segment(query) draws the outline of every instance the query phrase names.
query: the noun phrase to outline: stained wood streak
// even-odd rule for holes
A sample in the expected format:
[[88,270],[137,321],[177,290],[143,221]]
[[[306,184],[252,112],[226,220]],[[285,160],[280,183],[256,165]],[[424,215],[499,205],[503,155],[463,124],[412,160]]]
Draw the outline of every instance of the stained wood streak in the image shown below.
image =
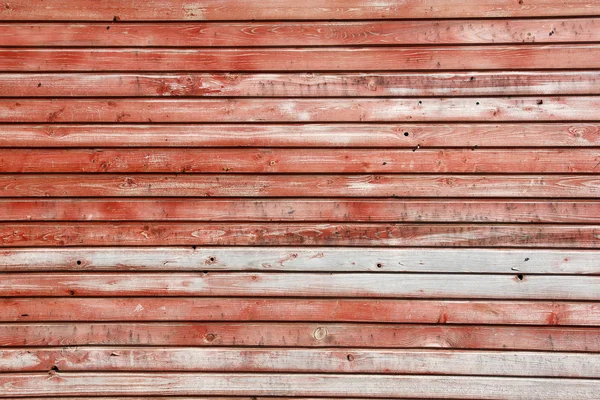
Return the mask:
[[536,45],[516,45],[420,46],[390,47],[344,47],[233,49],[143,49],[96,48],[46,49],[0,49],[0,72],[33,71],[39,72],[78,71],[166,71],[334,71],[474,70],[597,69],[600,55],[600,44],[576,44]]
[[[137,273],[133,274],[113,273],[93,273],[79,274],[70,273],[30,273],[26,274],[6,273],[0,283],[0,296],[8,297],[40,296],[44,297],[93,296],[226,296],[320,297],[403,298],[445,298],[559,300],[579,300],[600,301],[600,276],[553,276],[438,274],[390,274],[386,273],[368,274],[337,273],[333,274],[297,273],[226,273],[220,272],[198,273]],[[600,305],[596,305],[596,313],[600,313]]]
[[370,221],[391,222],[487,222],[513,223],[520,222],[543,223],[600,223],[600,201],[580,200],[558,201],[518,200],[424,200],[392,199],[385,200],[367,199],[354,200],[334,199],[275,200],[173,199],[164,200],[150,199],[111,199],[107,200],[91,199],[54,199],[50,200],[0,200],[0,221],[224,221],[271,221],[280,222],[289,221],[366,222]]
[[581,147],[600,146],[600,125],[596,123],[513,123],[491,124],[474,123],[468,124],[421,123],[391,124],[370,123],[359,124],[225,124],[171,125],[167,124],[139,125],[110,124],[106,125],[62,125],[58,124],[36,125],[24,125],[0,124],[0,147],[51,147],[55,148],[76,147],[262,147],[390,148],[465,147],[471,148],[500,147]]
[[55,0],[50,7],[41,1],[13,0],[0,13],[0,20],[93,21],[132,21],[221,20],[299,20],[324,19],[329,20],[380,19],[465,18],[534,17],[547,16],[594,16],[600,14],[600,6],[592,0],[571,0],[567,3],[557,0],[532,0],[526,4],[506,3],[500,7],[497,1],[491,0],[479,1],[471,0],[456,4],[441,0],[411,0],[400,3],[393,0],[386,0],[374,2],[365,2],[361,0],[311,0],[300,3],[292,0],[266,0],[259,3],[236,0],[220,0],[216,2],[202,2],[186,0],[134,0],[125,4],[116,0],[106,0],[100,4],[92,0],[81,0],[74,2],[67,0]]
[[153,247],[149,248],[121,247],[63,249],[59,248],[21,248],[0,250],[0,271],[4,272],[117,271],[178,271],[182,272],[201,271],[284,271],[307,272],[407,272],[436,273],[541,274],[600,275],[600,253],[590,250],[555,250],[523,249],[501,250],[492,249],[378,248],[337,248],[321,247],[314,248],[294,247],[290,248],[264,247]]
[[5,149],[0,156],[0,173],[140,173],[341,173],[594,173],[600,170],[600,152],[596,149],[575,148],[571,149],[514,149],[508,150],[474,149],[412,149],[361,149],[357,150],[337,149],[184,149]]
[[182,371],[231,372],[292,372],[327,373],[425,374],[471,375],[475,371],[482,376],[512,376],[594,378],[600,377],[600,355],[575,353],[519,352],[424,350],[304,349],[279,349],[191,348],[168,348],[93,347],[80,349],[12,349],[4,350],[0,359],[0,372],[25,372],[50,371],[55,365],[61,372],[80,371],[114,371],[153,372],[158,362],[164,372]]
[[502,71],[495,72],[471,71],[467,72],[395,73],[193,73],[26,73],[0,73],[0,90],[2,96],[23,97],[165,97],[174,96],[223,97],[355,97],[398,96],[496,96],[519,95],[600,95],[600,73],[596,71]]
[[220,321],[327,322],[389,323],[452,324],[477,324],[579,326],[600,326],[600,308],[597,302],[516,301],[462,300],[384,300],[345,299],[225,298],[172,298],[118,297],[89,299],[79,298],[1,298],[0,320],[4,322],[140,322],[199,321],[211,322]]
[[95,174],[64,174],[60,175],[44,174],[39,175],[0,174],[0,197],[88,197],[92,196],[145,197],[300,197],[516,197],[590,198],[594,199],[600,197],[600,178],[590,175],[425,175],[421,174],[399,175],[232,175],[225,174],[201,175],[178,174],[158,175],[131,174],[127,175]]
[[431,98],[419,100],[410,98],[360,99],[161,99],[0,99],[0,122],[19,123],[51,123],[55,122],[104,123],[126,123],[170,122],[184,123],[207,122],[419,122],[474,122],[491,121],[495,122],[526,121],[538,122],[551,121],[597,121],[599,116],[589,111],[600,107],[600,96],[578,96],[574,97],[466,98]]
[[21,347],[100,345],[210,346],[339,347],[364,347],[367,342],[371,348],[436,348],[509,350],[598,352],[600,348],[600,329],[587,327],[470,326],[449,325],[351,324],[305,323],[118,323],[34,323],[0,324],[0,345]]
[[421,21],[399,20],[395,21],[297,22],[196,23],[191,22],[166,24],[154,23],[82,24],[40,23],[0,24],[0,45],[41,47],[62,46],[179,47],[296,46],[377,45],[422,44],[484,44],[590,42],[600,42],[600,20],[596,18],[569,18],[565,19],[512,19],[500,21],[490,20],[455,20]]
[[131,222],[118,223],[86,222],[75,223],[57,222],[35,223],[4,223],[0,225],[0,247],[31,246],[128,246],[139,245],[148,246],[171,245],[261,245],[272,246],[303,245],[355,246],[462,247],[537,247],[596,249],[600,247],[599,225],[545,225],[525,224],[497,225],[465,224],[441,224],[333,223],[207,223],[173,222],[169,223]]

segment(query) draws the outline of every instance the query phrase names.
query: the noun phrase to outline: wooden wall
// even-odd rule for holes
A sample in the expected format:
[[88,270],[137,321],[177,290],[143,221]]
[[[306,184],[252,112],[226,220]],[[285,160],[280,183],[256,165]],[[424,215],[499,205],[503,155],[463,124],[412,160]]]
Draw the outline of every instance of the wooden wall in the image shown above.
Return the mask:
[[176,396],[198,399],[309,398],[600,399],[600,23],[600,3],[596,0],[129,0],[5,0],[0,3],[0,383],[0,397],[88,398],[94,396],[143,399]]

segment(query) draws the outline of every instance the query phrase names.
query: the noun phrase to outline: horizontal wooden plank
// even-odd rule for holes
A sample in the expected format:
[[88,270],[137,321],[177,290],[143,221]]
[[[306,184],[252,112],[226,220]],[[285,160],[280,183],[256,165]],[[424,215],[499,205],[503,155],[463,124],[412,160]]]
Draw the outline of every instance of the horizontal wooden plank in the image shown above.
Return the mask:
[[489,124],[476,123],[466,124],[455,123],[449,124],[433,123],[383,124],[377,123],[361,124],[246,124],[152,125],[26,125],[0,124],[0,147],[162,147],[337,147],[348,148],[355,147],[388,148],[466,147],[470,148],[501,147],[577,147],[600,146],[600,125],[596,123],[555,123],[511,123]]
[[0,173],[220,173],[422,173],[595,173],[600,171],[600,152],[596,149],[579,148],[561,149],[365,149],[246,149],[230,148],[224,149],[160,148],[132,149],[3,149],[0,159]]
[[426,374],[472,375],[474,371],[483,376],[513,376],[595,378],[600,377],[600,354],[567,353],[467,351],[451,350],[305,349],[269,349],[201,348],[88,347],[84,348],[46,349],[40,348],[5,349],[0,356],[0,372],[26,372],[49,371],[55,366],[60,372],[79,371],[156,371],[156,366],[160,365],[163,372],[181,371],[230,372],[291,372],[324,373]]
[[370,199],[351,200],[343,199],[273,199],[269,200],[211,199],[112,199],[108,200],[94,199],[52,199],[34,200],[0,200],[0,221],[215,221],[289,221],[366,222],[370,221],[389,222],[491,222],[574,223],[600,223],[600,201],[582,200],[474,200],[458,199],[454,200]]
[[342,394],[353,396],[405,398],[409,396],[431,396],[438,398],[449,395],[455,398],[468,399],[482,399],[529,400],[532,394],[549,399],[595,399],[600,387],[600,380],[586,379],[484,377],[413,375],[351,375],[293,374],[271,373],[267,374],[245,373],[151,373],[61,373],[49,375],[45,373],[0,374],[0,385],[7,390],[0,397],[36,395],[130,395],[154,395],[166,393],[173,395],[211,395],[312,396],[336,396]]
[[330,21],[298,22],[194,23],[190,22],[165,24],[153,23],[129,23],[123,22],[115,24],[89,23],[68,24],[62,23],[40,23],[0,24],[0,45],[41,47],[52,46],[70,46],[173,47],[291,46],[379,45],[420,44],[485,44],[587,42],[599,42],[599,18],[562,18],[558,19],[465,20],[444,20],[412,21],[408,20],[380,21],[356,21],[334,22]]
[[598,119],[597,115],[589,111],[600,107],[600,96],[577,96],[573,97],[469,98],[431,98],[419,100],[410,98],[358,99],[149,99],[0,99],[0,122],[20,123],[87,122],[119,123],[178,122],[192,123],[199,122],[401,122],[532,121],[593,121]]
[[[219,272],[191,273],[90,273],[80,274],[69,272],[65,273],[4,273],[0,282],[0,297],[16,297],[39,296],[45,297],[156,296],[227,296],[314,297],[406,298],[511,299],[548,300],[577,300],[600,301],[600,276],[566,276],[522,275],[445,274],[337,273],[253,273],[239,272],[235,273]],[[600,312],[600,303],[595,306],[596,312]]]
[[434,300],[295,299],[275,298],[264,299],[258,298],[145,298],[139,297],[113,298],[10,298],[0,299],[0,320],[4,322],[107,322],[210,321],[351,322],[371,323],[472,324],[587,326],[600,326],[599,303],[583,302],[528,301]]
[[469,326],[453,325],[340,324],[318,323],[205,323],[182,322],[178,323],[120,323],[15,323],[0,324],[0,344],[4,346],[62,346],[101,345],[209,346],[341,347],[404,348],[437,348],[558,351],[600,352],[600,329],[588,327]]
[[0,49],[0,72],[31,71],[245,71],[334,71],[431,70],[488,70],[507,69],[511,70],[564,69],[597,69],[600,55],[600,44],[570,44],[542,45],[522,44],[518,45],[418,46],[394,47],[344,47],[237,49],[215,49],[211,48],[181,49],[80,48],[64,49]]
[[236,0],[202,1],[180,0],[133,0],[125,4],[117,0],[105,0],[100,4],[92,0],[81,0],[74,2],[67,0],[54,0],[50,6],[43,1],[14,0],[0,11],[0,20],[69,20],[74,21],[97,20],[103,21],[152,20],[265,20],[354,19],[445,18],[510,17],[567,16],[600,15],[600,6],[592,0],[571,0],[567,3],[557,0],[532,0],[526,3],[505,3],[500,7],[496,0],[470,0],[455,4],[442,0],[411,0],[400,3],[393,0],[363,1],[365,0],[309,0],[301,3],[291,0],[264,0],[259,3]]
[[42,248],[0,249],[0,272],[120,271],[178,271],[182,272],[201,271],[274,271],[319,272],[409,272],[434,273],[543,274],[600,275],[600,255],[597,251],[583,250],[512,249],[508,250],[485,249],[385,248],[322,248],[232,247],[160,247],[138,248],[117,247],[95,248]]
[[127,175],[93,174],[73,175],[63,174],[55,175],[45,174],[41,175],[1,174],[0,179],[0,197],[88,197],[92,196],[147,197],[229,197],[407,197],[513,197],[600,198],[600,178],[594,175],[424,175],[420,174],[404,175],[230,175],[226,174],[204,175],[177,174],[167,175],[149,175],[139,174]]
[[144,245],[148,246],[171,245],[261,245],[272,246],[303,245],[361,246],[454,247],[539,247],[595,249],[600,247],[600,225],[549,225],[521,224],[499,225],[464,224],[431,224],[343,223],[215,223],[165,222],[161,223],[141,222],[106,223],[98,222],[60,222],[32,223],[0,223],[0,247],[31,246],[122,246]]
[[168,96],[233,97],[366,97],[389,96],[478,96],[539,95],[600,95],[600,71],[589,71],[532,71],[454,72],[340,73],[113,73],[0,73],[0,92],[2,96],[23,97],[162,97]]

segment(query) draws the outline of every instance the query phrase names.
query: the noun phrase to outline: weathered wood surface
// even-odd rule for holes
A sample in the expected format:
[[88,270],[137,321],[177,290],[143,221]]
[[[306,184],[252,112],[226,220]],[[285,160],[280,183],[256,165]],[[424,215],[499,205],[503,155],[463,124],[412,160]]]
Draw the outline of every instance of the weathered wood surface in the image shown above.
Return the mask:
[[600,354],[571,353],[470,351],[450,350],[395,350],[350,348],[346,349],[280,349],[194,348],[112,347],[7,349],[0,352],[0,372],[45,372],[57,368],[59,372],[82,371],[142,371],[153,372],[159,363],[163,372],[183,371],[188,372],[278,372],[404,374],[431,374],[472,375],[475,370],[479,376],[512,376],[553,377],[600,378]]
[[[132,322],[175,321],[217,321],[348,322],[390,323],[510,325],[595,326],[600,326],[600,308],[597,302],[531,301],[446,300],[332,299],[238,298],[170,298],[165,296],[158,298],[147,297],[107,298],[8,298],[0,300],[0,322],[59,322],[128,321]],[[70,290],[66,296],[76,296],[77,292]]]
[[412,98],[354,99],[154,99],[0,99],[0,122],[39,123],[68,122],[96,123],[201,122],[413,122],[437,122],[530,121],[534,122],[579,120],[584,121],[594,121],[599,118],[589,110],[600,108],[600,97],[593,96],[499,98],[438,98],[416,99]]
[[137,173],[363,173],[596,173],[600,171],[600,152],[596,149],[516,149],[506,150],[484,149],[317,149],[184,149],[3,149],[0,161],[0,173]]
[[210,97],[343,97],[412,96],[418,97],[437,96],[497,96],[522,95],[600,95],[600,73],[595,70],[585,71],[490,71],[446,72],[344,73],[159,73],[0,73],[0,90],[3,97],[152,97],[187,96]]
[[262,323],[191,322],[151,323],[133,323],[127,322],[105,323],[21,323],[0,323],[0,345],[16,347],[110,345],[198,346],[303,347],[361,347],[368,343],[371,348],[438,348],[472,349],[591,352],[596,353],[600,351],[600,328],[552,326],[539,327],[525,326],[448,325],[390,324],[280,323],[276,322]]
[[600,44],[521,44],[517,45],[464,45],[436,46],[354,47],[280,48],[249,49],[245,48],[209,49],[173,49],[71,48],[36,49],[20,48],[0,48],[0,72],[33,71],[43,72],[66,71],[288,71],[332,71],[433,70],[477,70],[518,69],[527,70],[550,69],[597,69],[600,55]]
[[33,246],[41,247],[64,246],[133,246],[137,245],[148,246],[174,245],[287,246],[295,245],[314,246],[351,246],[468,247],[535,247],[600,249],[600,225],[516,224],[485,224],[361,223],[273,223],[157,222],[124,222],[120,223],[86,222],[75,223],[63,222],[34,222],[26,223],[0,223],[0,247]]
[[600,147],[600,125],[596,123],[556,123],[498,123],[494,124],[476,123],[425,123],[319,124],[182,124],[173,125],[165,124],[126,124],[87,124],[50,124],[42,125],[20,124],[0,124],[0,146],[9,148],[34,147],[68,148],[73,147],[222,147],[299,147],[350,148],[354,147],[371,148],[416,148],[441,147],[445,148],[466,147],[470,149],[490,147]]
[[566,16],[595,16],[600,14],[600,7],[594,0],[570,0],[566,3],[560,0],[532,0],[525,3],[512,2],[508,3],[495,0],[471,0],[459,2],[449,2],[445,0],[410,0],[399,3],[393,0],[364,1],[360,0],[308,0],[300,3],[294,0],[264,0],[259,3],[240,0],[199,1],[185,0],[134,0],[126,3],[116,0],[106,0],[101,3],[91,0],[53,0],[50,5],[42,0],[13,0],[0,10],[0,20],[46,20],[101,21],[154,20],[161,21],[184,20],[249,20],[372,19],[391,19],[452,18]]
[[89,23],[85,24],[43,23],[0,24],[0,45],[43,47],[62,46],[163,47],[307,46],[434,44],[485,44],[587,42],[600,42],[600,18],[563,18],[558,19],[460,20],[437,20],[417,21],[413,20],[325,22],[321,21],[303,22],[255,22],[197,23],[187,22],[166,24],[156,23]]
[[0,174],[0,197],[87,197],[91,196],[146,197],[334,197],[342,196],[349,197],[494,197],[543,198],[582,198],[595,199],[600,197],[600,178],[595,175],[467,175],[446,174],[440,175],[419,174],[401,175],[330,175],[326,174],[312,175],[303,174],[295,175],[205,174],[201,175],[181,174],[138,174],[120,175],[102,174]]
[[343,392],[350,396],[380,397],[433,396],[441,399],[448,395],[464,399],[487,399],[528,400],[527,390],[534,386],[537,395],[550,399],[566,399],[570,398],[593,399],[600,389],[600,380],[585,379],[472,377],[417,375],[368,375],[314,374],[309,376],[304,374],[208,373],[183,374],[173,373],[155,373],[151,374],[135,373],[60,373],[56,374],[38,373],[0,374],[0,386],[6,390],[0,396],[6,397],[15,392],[19,395],[53,395],[59,393],[65,395],[100,394],[105,395],[154,395],[166,392],[176,395],[224,395],[235,394],[295,396],[331,396]]
[[449,1],[437,0],[263,0],[165,1],[13,0],[0,3],[0,398],[87,398],[223,400],[361,398],[513,399],[596,399],[600,391],[600,117],[600,4],[587,0]]
[[495,249],[409,248],[338,248],[322,247],[318,248],[290,247],[187,247],[176,247],[56,248],[37,249],[33,248],[0,249],[0,256],[4,262],[0,266],[0,272],[40,272],[81,271],[114,272],[139,271],[143,272],[176,271],[182,272],[201,271],[258,271],[327,272],[400,272],[424,273],[517,274],[600,275],[600,252],[592,250],[506,249],[500,250]]
[[385,199],[303,199],[262,199],[256,200],[224,199],[138,199],[61,199],[21,200],[0,200],[0,221],[225,221],[272,221],[276,222],[295,221],[307,222],[312,221],[341,222],[347,221],[362,222],[469,222],[496,223],[555,223],[600,224],[600,200],[476,200],[454,199],[445,200]]
[[[512,275],[422,274],[397,274],[383,273],[375,274],[353,273],[243,273],[212,272],[198,273],[146,273],[138,272],[134,274],[112,273],[93,273],[79,274],[70,273],[5,273],[0,284],[0,297],[34,296],[49,297],[80,296],[84,297],[113,296],[221,296],[263,296],[267,294],[273,297],[349,297],[372,298],[467,298],[554,300],[577,300],[600,301],[600,276],[564,276],[560,277],[516,274]],[[600,304],[591,309],[600,314]]]

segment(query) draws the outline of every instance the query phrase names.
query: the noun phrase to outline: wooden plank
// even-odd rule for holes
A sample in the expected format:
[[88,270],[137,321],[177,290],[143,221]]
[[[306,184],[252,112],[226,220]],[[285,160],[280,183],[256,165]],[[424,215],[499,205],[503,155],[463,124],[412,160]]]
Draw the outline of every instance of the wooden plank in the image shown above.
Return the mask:
[[[69,272],[65,273],[4,273],[0,284],[0,297],[17,297],[38,296],[42,297],[161,296],[210,296],[227,297],[231,296],[310,297],[419,298],[562,300],[600,301],[600,276],[553,276],[516,274],[512,275],[454,274],[341,273],[247,273],[243,272],[167,273],[90,273],[80,274]],[[600,303],[594,307],[600,314]]]
[[600,178],[593,175],[426,175],[419,174],[405,175],[229,175],[225,174],[203,175],[146,175],[142,174],[124,175],[97,174],[69,175],[1,174],[0,179],[0,197],[88,197],[92,196],[145,197],[300,197],[507,197],[530,198],[534,197],[573,198],[600,198]]
[[454,200],[368,199],[351,200],[343,199],[272,199],[268,200],[212,199],[112,199],[108,200],[94,199],[52,199],[34,200],[0,200],[0,221],[214,221],[273,221],[277,222],[294,221],[306,222],[313,221],[340,222],[348,221],[357,222],[465,222],[510,223],[524,222],[539,223],[600,223],[600,201],[582,200],[472,200],[458,199]]
[[114,246],[205,245],[286,246],[291,245],[340,246],[473,247],[538,247],[595,249],[600,248],[599,225],[549,225],[521,224],[499,225],[460,224],[314,223],[211,223],[170,222],[154,223],[147,222],[135,223],[129,222],[118,223],[84,222],[74,223],[62,222],[32,223],[0,223],[0,247],[31,246]]
[[194,123],[199,122],[432,122],[531,121],[535,122],[554,121],[595,121],[599,117],[589,111],[600,107],[600,96],[578,96],[572,97],[470,98],[430,98],[421,100],[412,98],[356,99],[141,99],[0,99],[0,122],[18,123],[89,122],[119,123],[178,122]]
[[510,70],[567,69],[597,69],[600,55],[600,44],[559,44],[538,45],[524,44],[520,45],[473,45],[382,47],[329,47],[307,48],[269,48],[253,49],[243,48],[223,49],[205,48],[187,49],[74,48],[52,49],[0,49],[0,72],[29,71],[41,72],[48,71],[166,71],[313,71],[454,70],[493,70],[506,69]]
[[59,46],[172,47],[299,46],[374,45],[427,44],[485,44],[587,42],[600,42],[600,18],[561,18],[557,19],[512,19],[499,21],[493,20],[438,20],[416,21],[405,20],[383,21],[356,21],[334,22],[329,21],[297,22],[194,23],[190,22],[165,24],[155,23],[120,23],[116,24],[86,23],[71,24],[59,23],[24,23],[0,24],[0,45],[42,47]]
[[596,378],[600,377],[600,354],[574,353],[463,351],[452,350],[336,349],[271,349],[203,348],[86,347],[58,349],[53,348],[13,349],[3,350],[0,359],[0,372],[48,372],[55,366],[60,372],[81,371],[113,371],[154,372],[158,363],[163,372],[185,371],[224,372],[269,372],[411,374],[429,374],[472,375],[474,371],[483,376],[512,376]]
[[139,297],[113,298],[10,298],[0,299],[0,321],[8,322],[119,322],[215,321],[346,322],[378,323],[475,324],[583,326],[600,326],[600,316],[598,303],[585,302],[513,301],[408,300],[320,299],[250,298],[143,298]]
[[419,173],[595,173],[600,170],[600,152],[596,149],[579,148],[563,149],[433,149],[243,149],[234,148],[220,149],[169,148],[152,149],[3,149],[0,161],[0,173],[219,173]]
[[468,96],[549,95],[600,95],[600,71],[472,71],[465,72],[426,73],[422,72],[370,73],[160,73],[0,73],[0,93],[14,97],[155,97],[159,96],[244,97],[366,97],[389,96]]
[[569,351],[586,352],[600,352],[600,329],[587,327],[468,326],[454,325],[340,324],[316,323],[194,323],[190,322],[170,323],[39,323],[0,324],[0,345],[5,346],[62,346],[99,345],[209,346],[328,347],[364,347],[367,342],[371,348],[438,348],[508,350]]
[[121,271],[144,271],[148,272],[169,271],[189,272],[194,271],[280,271],[313,272],[407,272],[436,273],[541,274],[600,275],[600,252],[589,250],[510,249],[506,250],[487,249],[383,248],[357,248],[253,247],[162,247],[140,248],[131,247],[83,248],[62,249],[58,248],[21,248],[0,250],[0,272]]
[[0,10],[0,19],[5,20],[113,21],[142,20],[247,20],[372,19],[391,19],[509,17],[568,16],[600,15],[600,7],[596,2],[589,0],[571,0],[567,3],[557,0],[532,0],[525,3],[504,3],[500,6],[496,0],[470,0],[455,4],[442,0],[410,0],[399,3],[393,0],[368,1],[360,0],[310,0],[299,3],[293,0],[264,0],[259,3],[236,0],[203,1],[179,0],[133,0],[126,3],[116,0],[106,0],[101,3],[91,0],[81,0],[74,2],[67,0],[55,0],[49,5],[39,0],[13,0]]
[[38,373],[0,374],[0,386],[8,389],[0,396],[55,395],[100,395],[155,395],[165,393],[172,395],[223,395],[336,396],[342,394],[350,396],[385,397],[431,396],[435,398],[446,398],[450,396],[463,399],[484,399],[529,400],[532,394],[549,399],[595,399],[600,387],[600,381],[589,379],[519,378],[414,375],[349,375],[293,374],[271,373],[267,374],[245,373],[141,373],[66,373],[50,374]]
[[[138,175],[48,175],[35,175],[5,174],[0,176],[0,185],[4,189],[0,196],[7,197],[60,197],[113,196],[204,197],[227,196],[250,197],[331,197],[343,195],[349,197],[506,197],[517,196],[523,198],[548,197],[563,198],[596,198],[600,192],[600,181],[592,176],[568,175],[482,175],[271,175]],[[314,191],[306,192],[305,187],[314,187]]]
[[0,147],[7,147],[181,147],[331,147],[412,148],[443,147],[447,148],[462,147],[474,148],[495,147],[579,147],[600,146],[600,125],[596,123],[507,123],[493,124],[471,123],[434,124],[430,123],[384,124],[376,123],[364,124],[227,124],[171,125],[167,124],[139,125],[28,125],[0,124]]

